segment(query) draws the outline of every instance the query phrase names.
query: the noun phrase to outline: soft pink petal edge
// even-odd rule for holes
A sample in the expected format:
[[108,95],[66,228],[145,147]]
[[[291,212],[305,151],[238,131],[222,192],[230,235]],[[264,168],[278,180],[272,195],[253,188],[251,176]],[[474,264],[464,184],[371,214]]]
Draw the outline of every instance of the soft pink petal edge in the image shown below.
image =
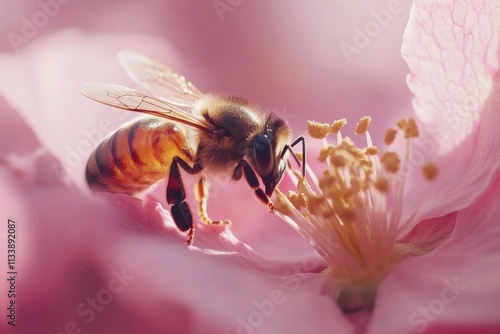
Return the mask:
[[[414,110],[424,126],[423,131],[431,135],[423,145],[424,160],[435,160],[440,165],[439,177],[423,189],[428,196],[413,196],[410,190],[403,221],[410,219],[415,223],[430,218],[442,216],[467,206],[488,187],[500,164],[500,134],[496,129],[500,121],[500,115],[496,111],[500,106],[500,95],[498,63],[500,2],[443,1],[439,2],[414,1],[409,22],[405,33],[402,53],[411,70],[407,83],[414,94]],[[406,235],[414,224],[406,224],[399,234]],[[461,28],[460,21],[466,26]]]
[[499,197],[500,199],[500,173],[496,173],[494,180],[483,195],[477,199],[471,206],[458,212],[456,217],[456,226],[449,239],[440,247],[430,253],[403,261],[389,274],[380,287],[370,333],[378,333],[383,328],[383,332],[414,331],[429,333],[441,332],[446,333],[455,331],[461,333],[460,329],[476,330],[487,333],[493,333],[500,329],[500,321],[497,316],[500,305],[500,289],[498,285],[500,278],[500,245],[498,241],[500,234],[500,225],[497,220],[500,215]]

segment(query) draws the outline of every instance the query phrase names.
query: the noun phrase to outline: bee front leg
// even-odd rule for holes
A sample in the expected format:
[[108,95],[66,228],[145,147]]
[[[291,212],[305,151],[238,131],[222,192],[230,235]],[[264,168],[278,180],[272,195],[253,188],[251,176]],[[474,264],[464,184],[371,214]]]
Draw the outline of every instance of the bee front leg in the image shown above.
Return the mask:
[[183,232],[188,231],[187,244],[192,245],[194,237],[194,230],[192,214],[188,204],[185,202],[186,194],[180,173],[179,166],[184,170],[190,174],[196,174],[201,170],[201,166],[197,165],[193,167],[189,166],[185,161],[178,157],[174,157],[170,169],[166,193],[167,203],[172,205],[171,208],[171,215],[178,228]]
[[241,160],[237,165],[233,173],[232,179],[236,181],[240,180],[243,174],[245,175],[245,178],[248,184],[254,191],[256,196],[261,202],[265,204],[270,212],[274,212],[274,206],[270,199],[260,187],[260,184],[256,175],[254,171],[247,161]]
[[209,190],[209,181],[204,178],[206,177],[201,177],[195,186],[195,197],[198,203],[198,212],[200,219],[208,225],[213,224],[231,224],[231,221],[227,220],[217,221],[212,221],[209,217],[207,213],[207,203]]
[[[298,138],[290,145],[285,145],[280,156],[280,159],[284,159],[284,157],[287,151],[289,151],[292,155],[298,165],[302,167],[302,177],[305,178],[306,172],[306,157],[305,142],[305,138],[302,136]],[[296,146],[298,143],[302,143],[302,163],[300,163],[298,158],[296,154],[292,151],[292,147]]]

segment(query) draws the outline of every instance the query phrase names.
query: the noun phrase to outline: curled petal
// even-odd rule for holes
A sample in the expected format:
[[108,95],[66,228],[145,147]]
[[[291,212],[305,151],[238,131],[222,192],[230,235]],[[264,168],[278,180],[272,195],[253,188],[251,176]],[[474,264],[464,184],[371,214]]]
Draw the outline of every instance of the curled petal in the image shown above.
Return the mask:
[[[496,129],[500,123],[500,88],[498,84],[500,76],[498,61],[499,57],[500,1],[439,1],[441,2],[414,1],[404,39],[402,53],[411,70],[407,82],[415,96],[413,102],[416,114],[425,125],[426,133],[414,151],[415,166],[434,159],[440,168],[440,173],[424,191],[432,196],[410,196],[405,205],[407,209],[402,219],[415,222],[434,217],[442,216],[465,207],[473,201],[487,188],[500,163],[500,132]],[[416,188],[425,182],[417,176],[411,181]],[[408,233],[412,225],[408,224],[401,234]]]
[[495,76],[498,69],[498,59],[500,15],[500,3],[496,1],[455,1],[449,0],[440,2],[418,1],[414,2],[409,21],[404,37],[402,53],[412,71],[408,78],[408,84],[415,97],[413,102],[416,114],[439,142],[441,152],[448,152],[472,133],[476,124],[487,105],[491,95],[495,92]]
[[500,306],[500,292],[498,288],[500,277],[500,245],[498,241],[500,233],[498,197],[500,198],[500,176],[498,172],[489,189],[468,208],[458,212],[456,216],[456,225],[450,237],[442,246],[423,256],[409,259],[396,266],[379,288],[378,300],[374,312],[371,333],[388,332],[386,333],[409,332],[450,333],[464,333],[469,332],[496,333],[500,328],[498,320],[498,310]]

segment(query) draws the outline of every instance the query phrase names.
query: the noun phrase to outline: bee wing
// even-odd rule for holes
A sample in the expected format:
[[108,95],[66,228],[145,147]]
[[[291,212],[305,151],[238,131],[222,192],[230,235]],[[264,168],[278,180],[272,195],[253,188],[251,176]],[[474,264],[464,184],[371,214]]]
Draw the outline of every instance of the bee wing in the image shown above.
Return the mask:
[[131,51],[124,50],[119,52],[118,57],[122,66],[132,80],[146,89],[153,95],[160,97],[172,104],[183,107],[189,107],[193,105],[196,100],[203,96],[203,93],[198,90],[194,85],[183,76],[172,69],[145,56]]
[[182,123],[187,125],[209,133],[213,133],[213,128],[211,128],[209,123],[197,118],[190,114],[179,109],[170,103],[162,99],[151,97],[133,89],[115,84],[97,83],[86,83],[81,86],[81,92],[86,96],[101,103],[126,110],[148,114]]

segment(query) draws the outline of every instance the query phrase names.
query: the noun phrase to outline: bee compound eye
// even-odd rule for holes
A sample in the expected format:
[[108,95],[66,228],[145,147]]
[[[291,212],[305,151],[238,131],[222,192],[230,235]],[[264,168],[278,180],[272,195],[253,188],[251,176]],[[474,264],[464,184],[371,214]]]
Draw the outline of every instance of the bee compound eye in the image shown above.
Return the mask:
[[256,167],[257,171],[260,176],[266,176],[272,173],[274,165],[272,145],[271,141],[267,135],[262,133],[256,136],[252,144],[252,148]]

